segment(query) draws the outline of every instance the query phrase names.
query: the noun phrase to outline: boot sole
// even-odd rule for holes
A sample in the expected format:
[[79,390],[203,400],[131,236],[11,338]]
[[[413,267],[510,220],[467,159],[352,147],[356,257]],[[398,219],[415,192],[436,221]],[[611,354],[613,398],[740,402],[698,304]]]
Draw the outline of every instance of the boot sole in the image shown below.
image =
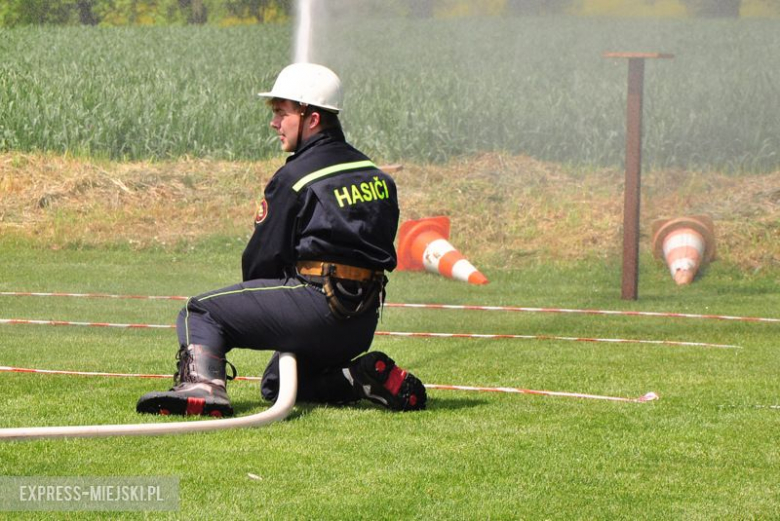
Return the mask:
[[195,415],[217,417],[223,417],[232,416],[234,412],[232,406],[228,403],[208,398],[189,397],[176,395],[172,393],[161,392],[159,393],[150,393],[141,398],[138,403],[136,408],[137,412],[142,413],[165,415]]
[[394,411],[412,411],[425,409],[427,400],[426,390],[421,381],[412,374],[398,367],[392,359],[383,353],[377,351],[363,356],[367,357],[359,366],[356,371],[355,378],[363,388],[363,394],[369,400],[382,405]]

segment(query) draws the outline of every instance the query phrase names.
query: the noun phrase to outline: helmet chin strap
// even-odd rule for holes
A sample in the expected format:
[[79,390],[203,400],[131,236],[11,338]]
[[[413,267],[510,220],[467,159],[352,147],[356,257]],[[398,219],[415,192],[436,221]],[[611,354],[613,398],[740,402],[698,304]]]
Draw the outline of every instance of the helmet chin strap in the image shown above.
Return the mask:
[[300,104],[301,109],[299,122],[295,152],[297,152],[301,145],[303,131],[304,121],[310,105],[303,103]]

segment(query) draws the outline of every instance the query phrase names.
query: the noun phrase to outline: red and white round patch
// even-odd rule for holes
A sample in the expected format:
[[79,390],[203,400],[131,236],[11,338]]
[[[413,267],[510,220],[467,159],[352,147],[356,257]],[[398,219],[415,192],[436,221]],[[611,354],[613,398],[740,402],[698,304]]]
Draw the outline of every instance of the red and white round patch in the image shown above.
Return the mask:
[[255,218],[255,224],[259,224],[264,221],[268,214],[268,205],[265,199],[262,199],[258,204],[257,210]]

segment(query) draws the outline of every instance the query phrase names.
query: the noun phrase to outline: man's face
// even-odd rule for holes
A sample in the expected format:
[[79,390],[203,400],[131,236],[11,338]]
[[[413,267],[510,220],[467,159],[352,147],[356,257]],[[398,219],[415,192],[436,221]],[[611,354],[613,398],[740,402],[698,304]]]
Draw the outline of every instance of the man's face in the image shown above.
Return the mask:
[[300,107],[294,102],[287,100],[278,100],[274,99],[271,104],[273,115],[270,125],[277,133],[281,142],[281,149],[286,152],[294,152],[297,147],[298,130],[300,122]]

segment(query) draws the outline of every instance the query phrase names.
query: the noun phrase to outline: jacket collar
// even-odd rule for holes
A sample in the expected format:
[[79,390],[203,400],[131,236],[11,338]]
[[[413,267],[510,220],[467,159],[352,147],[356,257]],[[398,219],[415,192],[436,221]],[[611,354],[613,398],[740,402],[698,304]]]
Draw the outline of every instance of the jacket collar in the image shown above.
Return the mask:
[[298,157],[307,150],[322,142],[341,141],[345,141],[345,137],[342,130],[339,128],[335,127],[333,128],[329,128],[311,136],[303,141],[296,152],[287,158],[288,162]]

